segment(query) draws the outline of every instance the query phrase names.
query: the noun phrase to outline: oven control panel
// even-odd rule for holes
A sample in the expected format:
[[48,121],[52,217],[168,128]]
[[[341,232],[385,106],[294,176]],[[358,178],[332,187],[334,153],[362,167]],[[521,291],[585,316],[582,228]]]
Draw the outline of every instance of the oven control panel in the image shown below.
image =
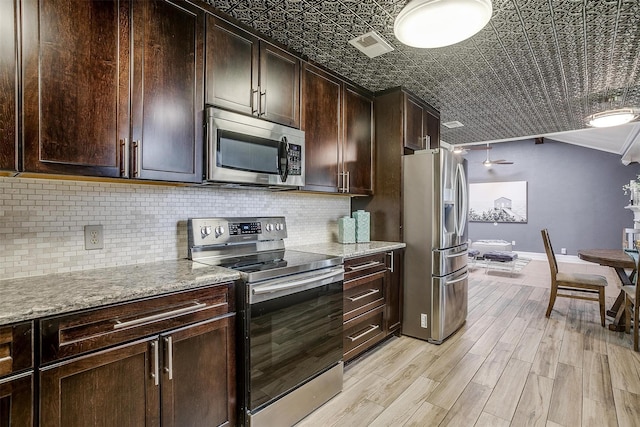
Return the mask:
[[187,221],[188,229],[189,250],[203,246],[207,246],[232,243],[273,240],[281,240],[287,237],[286,221],[284,217],[263,217],[259,218],[192,218]]

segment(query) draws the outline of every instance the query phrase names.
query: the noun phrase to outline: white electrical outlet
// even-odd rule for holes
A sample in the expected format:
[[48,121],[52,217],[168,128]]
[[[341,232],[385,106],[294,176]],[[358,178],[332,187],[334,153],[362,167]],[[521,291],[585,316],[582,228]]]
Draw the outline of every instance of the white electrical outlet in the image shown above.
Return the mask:
[[515,246],[516,245],[516,241],[514,240],[512,240],[512,246]]
[[428,327],[427,314],[421,313],[420,318],[421,322],[421,326],[422,328],[426,328]]
[[103,225],[84,225],[85,250],[103,249],[104,245],[103,234]]
[[567,252],[566,248],[561,248],[561,254],[566,255],[567,253]]

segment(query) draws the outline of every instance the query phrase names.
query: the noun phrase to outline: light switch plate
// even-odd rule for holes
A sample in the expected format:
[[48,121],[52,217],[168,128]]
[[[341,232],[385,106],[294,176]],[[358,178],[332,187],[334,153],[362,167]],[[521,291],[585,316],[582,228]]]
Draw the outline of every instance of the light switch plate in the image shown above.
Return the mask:
[[104,245],[103,232],[103,225],[85,225],[84,227],[85,249],[88,250],[103,249]]

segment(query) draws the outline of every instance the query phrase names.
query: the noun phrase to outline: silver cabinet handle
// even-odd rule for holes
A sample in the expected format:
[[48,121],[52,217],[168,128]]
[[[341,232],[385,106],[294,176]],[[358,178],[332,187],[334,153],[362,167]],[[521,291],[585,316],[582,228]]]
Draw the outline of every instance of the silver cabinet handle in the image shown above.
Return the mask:
[[391,251],[386,254],[389,256],[390,256],[390,266],[389,271],[392,273],[394,273],[394,253],[395,252]]
[[112,329],[120,329],[144,324],[167,319],[179,315],[188,314],[199,311],[207,306],[207,304],[203,303],[194,302],[193,304],[187,307],[182,308],[145,317],[124,322],[117,320]]
[[120,139],[120,176],[124,178],[129,178],[129,149],[128,138]]
[[169,380],[173,380],[173,351],[172,347],[173,345],[172,340],[172,336],[164,337],[166,356],[167,364],[163,370],[168,373]]
[[338,192],[346,192],[345,187],[345,173],[343,172],[338,172]]
[[354,337],[350,336],[348,336],[348,339],[352,342],[353,342],[359,339],[380,328],[380,326],[378,325],[370,325],[370,328]]
[[346,174],[346,182],[345,191],[347,194],[350,190],[350,171],[347,171]]
[[260,90],[257,90],[251,89],[250,108],[251,106],[251,115],[255,115],[258,116],[259,114],[258,104],[257,95],[259,91]]
[[[265,90],[260,92],[260,98],[259,107],[260,111],[258,115],[259,117],[267,115],[266,114],[266,99],[267,93],[266,88]],[[263,104],[263,96],[264,98],[264,107]]]
[[382,265],[382,263],[378,261],[371,261],[366,263],[358,265],[345,267],[350,271],[357,271],[365,269],[370,268],[377,265]]
[[152,362],[153,366],[151,368],[151,377],[153,378],[155,387],[159,385],[159,344],[158,340],[153,340],[151,344],[153,355]]
[[139,176],[140,170],[140,140],[135,140],[137,141],[133,141],[133,157],[134,155],[133,164],[133,177],[135,178]]
[[355,297],[350,297],[346,298],[353,302],[357,301],[361,299],[365,298],[380,292],[380,290],[378,289],[370,289],[369,291],[359,296]]

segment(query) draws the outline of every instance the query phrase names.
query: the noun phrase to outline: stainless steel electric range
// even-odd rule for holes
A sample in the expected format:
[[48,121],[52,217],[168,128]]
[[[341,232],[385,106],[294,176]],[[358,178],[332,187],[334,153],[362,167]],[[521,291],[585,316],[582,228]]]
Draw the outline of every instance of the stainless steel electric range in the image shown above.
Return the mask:
[[253,426],[293,425],[342,390],[342,327],[343,305],[342,298],[344,270],[342,257],[288,250],[284,246],[287,230],[285,217],[257,217],[253,218],[194,218],[188,220],[189,258],[198,263],[221,266],[241,272],[244,282],[238,289],[238,388],[239,420],[241,424]]

